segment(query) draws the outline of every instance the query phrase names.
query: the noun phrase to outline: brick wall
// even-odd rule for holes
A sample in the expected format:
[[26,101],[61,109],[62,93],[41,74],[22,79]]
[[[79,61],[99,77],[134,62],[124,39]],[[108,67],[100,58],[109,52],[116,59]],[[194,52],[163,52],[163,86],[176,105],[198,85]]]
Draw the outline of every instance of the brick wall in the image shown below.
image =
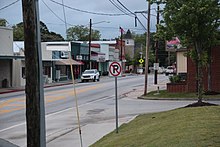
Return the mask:
[[[212,83],[211,86],[213,91],[220,92],[220,46],[216,46],[218,47],[213,48],[211,53],[212,57],[211,70],[211,79]],[[196,92],[197,87],[196,76],[196,67],[194,62],[189,58],[187,60],[187,85],[186,90],[189,92]],[[206,91],[208,88],[208,77],[207,68],[204,68],[203,72],[203,76],[204,90]]]
[[175,92],[181,93],[182,92],[186,92],[186,83],[167,83],[167,91],[173,93],[177,93]]

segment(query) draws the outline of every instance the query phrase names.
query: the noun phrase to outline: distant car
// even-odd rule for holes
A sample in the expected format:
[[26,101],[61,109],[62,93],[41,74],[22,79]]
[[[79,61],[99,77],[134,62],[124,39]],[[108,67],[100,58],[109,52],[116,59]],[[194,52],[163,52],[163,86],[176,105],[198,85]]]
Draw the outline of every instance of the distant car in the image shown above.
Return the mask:
[[165,75],[174,74],[175,72],[175,68],[172,66],[168,66],[165,70]]
[[81,80],[82,82],[92,80],[95,82],[95,81],[99,81],[100,79],[100,75],[98,70],[96,69],[89,69],[91,70],[86,70],[82,73],[81,78]]
[[163,67],[159,67],[158,69],[158,73],[161,74],[165,73],[165,68]]

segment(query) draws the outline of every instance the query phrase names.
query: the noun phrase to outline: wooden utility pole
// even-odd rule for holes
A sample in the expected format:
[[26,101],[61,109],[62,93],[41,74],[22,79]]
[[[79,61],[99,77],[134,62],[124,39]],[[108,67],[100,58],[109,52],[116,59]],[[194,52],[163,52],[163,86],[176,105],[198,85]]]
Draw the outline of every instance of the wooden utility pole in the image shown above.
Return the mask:
[[[158,63],[158,54],[159,44],[159,40],[156,41],[155,55],[155,63]],[[159,24],[159,9],[160,11],[159,3],[157,3],[157,25],[160,25]],[[158,78],[157,77],[158,73],[158,69],[155,69],[154,80],[154,84],[157,84],[157,80]],[[158,26],[157,27],[157,32],[158,30]]]
[[43,83],[42,68],[41,49],[40,28],[39,17],[39,13],[38,0],[22,0],[23,15],[24,29],[24,36],[25,58],[25,63],[26,85],[25,89],[26,97],[26,107],[27,141],[27,147],[46,147],[45,126],[45,113],[44,106]]
[[92,19],[90,19],[90,23],[89,27],[90,25],[89,30],[89,69],[91,69],[91,46],[92,32]]
[[148,12],[147,27],[147,34],[146,41],[147,43],[146,48],[146,52],[145,67],[145,80],[144,95],[148,94],[147,93],[147,89],[148,79],[148,60],[150,45],[150,16],[151,2],[152,1],[148,0]]

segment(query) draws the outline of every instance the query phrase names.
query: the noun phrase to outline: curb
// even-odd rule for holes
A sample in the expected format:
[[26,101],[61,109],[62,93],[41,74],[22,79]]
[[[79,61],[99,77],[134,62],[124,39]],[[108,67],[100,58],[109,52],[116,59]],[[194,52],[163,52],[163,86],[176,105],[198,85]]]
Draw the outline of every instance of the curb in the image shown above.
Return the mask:
[[[168,100],[183,101],[188,101],[186,100],[192,101],[196,101],[199,99],[195,98],[156,98],[152,97],[146,98],[142,96],[140,96],[136,98],[140,99],[145,100]],[[220,98],[203,98],[204,101],[220,101]]]

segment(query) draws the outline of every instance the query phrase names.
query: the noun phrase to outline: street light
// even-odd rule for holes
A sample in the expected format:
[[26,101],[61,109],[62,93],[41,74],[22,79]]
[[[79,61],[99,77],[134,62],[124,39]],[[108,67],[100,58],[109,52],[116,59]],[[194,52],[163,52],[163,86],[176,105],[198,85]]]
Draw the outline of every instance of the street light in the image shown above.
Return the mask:
[[111,23],[108,21],[103,21],[92,23],[92,19],[90,19],[89,28],[89,69],[91,69],[91,46],[92,32],[92,25],[102,23],[106,22],[104,23]]

